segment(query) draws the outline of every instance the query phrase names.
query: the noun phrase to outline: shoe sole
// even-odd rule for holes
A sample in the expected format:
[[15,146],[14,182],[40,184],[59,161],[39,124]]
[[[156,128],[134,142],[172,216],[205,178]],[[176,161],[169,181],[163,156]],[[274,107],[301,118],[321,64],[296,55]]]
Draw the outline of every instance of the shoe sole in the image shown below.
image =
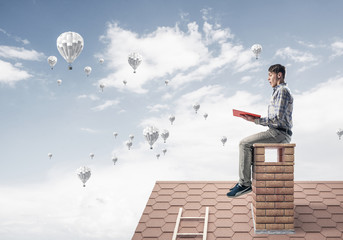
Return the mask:
[[252,191],[252,188],[247,188],[249,189],[246,189],[236,193],[234,196],[231,196],[227,195],[227,197],[232,198],[234,198],[248,193]]

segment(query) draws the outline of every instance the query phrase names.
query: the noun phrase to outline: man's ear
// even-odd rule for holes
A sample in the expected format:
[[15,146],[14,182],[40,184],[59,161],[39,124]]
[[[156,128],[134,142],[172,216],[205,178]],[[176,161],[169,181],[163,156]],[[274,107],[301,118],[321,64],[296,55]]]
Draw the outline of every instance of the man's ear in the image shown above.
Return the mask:
[[280,71],[277,75],[277,77],[279,80],[282,76],[282,73]]

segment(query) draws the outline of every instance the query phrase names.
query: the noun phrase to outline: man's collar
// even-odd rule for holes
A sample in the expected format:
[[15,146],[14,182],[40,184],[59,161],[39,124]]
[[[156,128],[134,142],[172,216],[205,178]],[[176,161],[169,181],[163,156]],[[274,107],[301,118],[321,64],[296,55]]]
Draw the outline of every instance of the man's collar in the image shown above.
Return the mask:
[[281,83],[273,88],[275,90],[282,86],[286,86],[287,85],[284,81],[283,83]]
[[283,83],[281,83],[273,88],[273,94],[274,94],[276,90],[282,86],[286,86],[287,85],[284,81]]

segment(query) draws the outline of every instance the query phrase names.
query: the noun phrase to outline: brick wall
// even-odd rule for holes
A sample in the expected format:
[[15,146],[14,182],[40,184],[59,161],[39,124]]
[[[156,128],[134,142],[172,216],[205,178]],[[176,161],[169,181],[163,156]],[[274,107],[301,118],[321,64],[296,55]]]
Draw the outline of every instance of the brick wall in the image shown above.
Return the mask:
[[[271,231],[269,232],[286,231],[294,232],[294,150],[295,144],[254,144],[254,160],[252,170],[253,211],[255,228],[256,232]],[[278,152],[278,162],[269,162],[265,160],[265,150],[270,148],[276,148]]]

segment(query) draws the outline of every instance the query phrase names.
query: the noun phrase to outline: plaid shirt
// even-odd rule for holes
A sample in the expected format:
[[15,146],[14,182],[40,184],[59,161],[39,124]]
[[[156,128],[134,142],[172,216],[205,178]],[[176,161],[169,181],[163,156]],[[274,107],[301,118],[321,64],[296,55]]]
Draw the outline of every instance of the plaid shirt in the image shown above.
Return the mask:
[[255,120],[255,123],[273,128],[278,128],[291,129],[293,125],[292,121],[293,101],[293,97],[289,89],[286,85],[286,83],[282,83],[273,88],[273,92],[270,104],[268,106],[268,117],[263,117]]

